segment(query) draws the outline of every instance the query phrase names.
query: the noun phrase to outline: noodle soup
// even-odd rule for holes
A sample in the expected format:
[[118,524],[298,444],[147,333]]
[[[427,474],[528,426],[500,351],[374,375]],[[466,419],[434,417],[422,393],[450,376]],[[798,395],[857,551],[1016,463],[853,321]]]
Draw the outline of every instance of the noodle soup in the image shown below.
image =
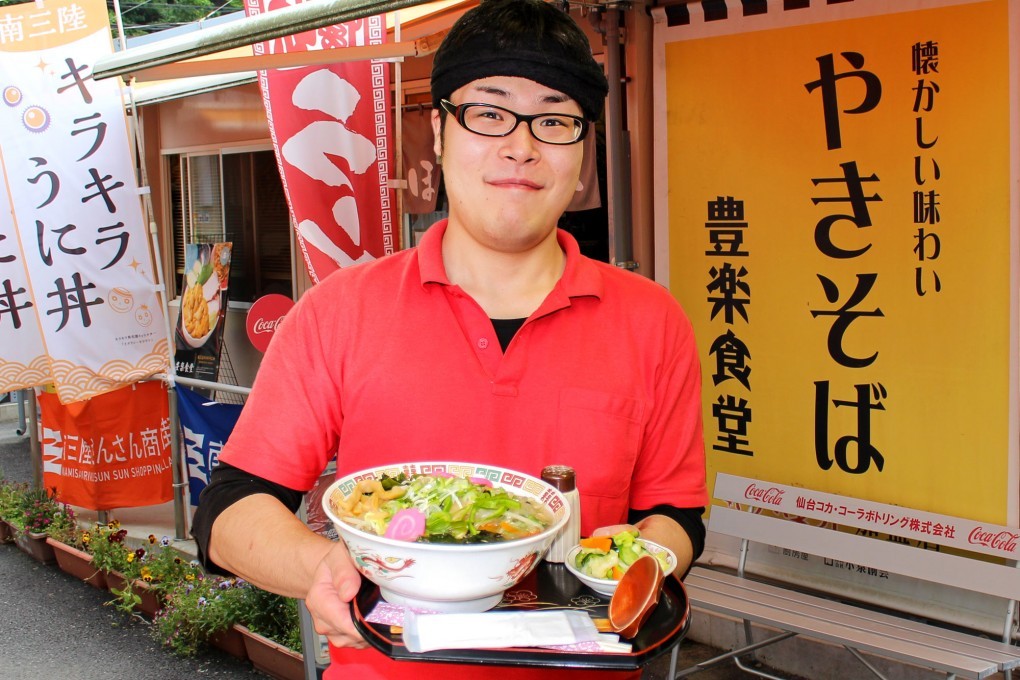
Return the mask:
[[[443,612],[485,611],[500,601],[503,593],[529,574],[541,560],[557,534],[569,519],[571,510],[562,493],[540,479],[503,467],[459,462],[420,462],[378,466],[341,476],[325,490],[321,505],[346,547],[353,563],[364,578],[378,586],[380,596],[391,603]],[[408,491],[417,484],[422,485],[422,493]],[[384,507],[395,500],[395,507]]]
[[397,477],[384,476],[380,479],[364,479],[359,481],[352,494],[342,500],[334,499],[333,508],[338,518],[356,528],[382,536],[432,543],[486,543],[523,538],[541,532],[553,523],[553,517],[544,506],[533,499],[492,485],[487,479],[456,476],[448,473],[407,475],[401,472]]

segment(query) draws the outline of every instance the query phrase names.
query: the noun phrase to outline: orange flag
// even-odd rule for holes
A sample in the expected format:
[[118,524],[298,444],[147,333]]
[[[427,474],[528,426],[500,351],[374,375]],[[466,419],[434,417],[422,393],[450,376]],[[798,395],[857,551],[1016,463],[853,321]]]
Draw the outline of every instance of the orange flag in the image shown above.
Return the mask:
[[172,478],[168,400],[165,388],[161,383],[152,382],[133,385],[83,401],[62,405],[55,393],[40,394],[42,430],[43,483],[46,488],[55,488],[57,497],[62,502],[95,510],[154,505],[172,500]]

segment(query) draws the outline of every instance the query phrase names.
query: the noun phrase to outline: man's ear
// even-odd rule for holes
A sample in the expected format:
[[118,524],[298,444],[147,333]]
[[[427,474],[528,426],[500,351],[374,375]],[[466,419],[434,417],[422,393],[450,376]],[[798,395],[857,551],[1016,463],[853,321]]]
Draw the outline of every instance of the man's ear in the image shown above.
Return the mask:
[[433,109],[431,115],[431,120],[434,136],[434,151],[438,159],[442,154],[442,135],[441,114],[438,109]]

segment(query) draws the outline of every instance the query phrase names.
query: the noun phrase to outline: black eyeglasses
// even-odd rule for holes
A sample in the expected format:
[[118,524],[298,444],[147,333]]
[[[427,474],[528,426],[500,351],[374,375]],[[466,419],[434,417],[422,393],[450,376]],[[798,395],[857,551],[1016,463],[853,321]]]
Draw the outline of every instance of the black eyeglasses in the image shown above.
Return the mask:
[[548,144],[561,145],[573,144],[583,139],[588,129],[588,121],[581,117],[568,114],[548,113],[529,115],[520,114],[499,106],[481,103],[467,103],[456,105],[445,99],[441,99],[440,104],[449,114],[453,115],[461,126],[469,131],[483,136],[502,137],[510,135],[522,122],[527,123],[530,132],[535,139]]

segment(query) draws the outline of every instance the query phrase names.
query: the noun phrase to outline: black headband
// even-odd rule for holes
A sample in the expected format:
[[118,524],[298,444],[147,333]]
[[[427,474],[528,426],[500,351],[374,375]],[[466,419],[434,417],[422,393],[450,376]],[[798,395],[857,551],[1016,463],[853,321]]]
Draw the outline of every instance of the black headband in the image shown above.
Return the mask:
[[489,30],[476,32],[468,37],[460,36],[455,48],[445,49],[449,45],[444,41],[434,58],[431,80],[433,106],[438,109],[440,99],[448,99],[452,92],[472,81],[491,76],[515,76],[529,79],[568,95],[578,103],[587,119],[594,122],[600,118],[608,91],[608,84],[602,69],[588,52],[583,59],[551,40],[542,41],[536,35],[528,45],[500,46],[495,36]]

